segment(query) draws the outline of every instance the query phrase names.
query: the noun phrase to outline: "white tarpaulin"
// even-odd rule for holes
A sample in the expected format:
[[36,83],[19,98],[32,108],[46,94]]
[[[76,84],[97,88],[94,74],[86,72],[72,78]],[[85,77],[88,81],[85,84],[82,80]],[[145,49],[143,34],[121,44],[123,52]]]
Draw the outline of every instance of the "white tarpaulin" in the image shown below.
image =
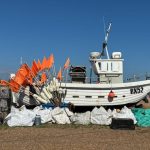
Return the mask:
[[55,108],[51,111],[53,120],[56,122],[54,123],[61,124],[70,124],[71,123],[69,118],[64,108],[61,108],[57,107]]
[[117,112],[115,108],[112,112],[110,109],[106,111],[103,106],[99,108],[95,107],[92,111],[93,112],[88,111],[84,113],[74,113],[68,110],[70,109],[66,108],[63,108],[57,107],[53,109],[51,108],[47,109],[46,107],[45,109],[39,106],[35,107],[33,110],[29,110],[24,106],[23,106],[20,108],[16,108],[12,106],[10,114],[7,116],[5,120],[7,121],[8,126],[31,126],[34,124],[35,116],[38,115],[41,117],[41,123],[52,122],[52,123],[63,124],[68,124],[72,123],[79,124],[88,124],[92,123],[93,124],[106,125],[110,125],[112,120],[112,118],[128,118],[133,119],[133,120],[136,125],[136,120],[131,110],[126,107],[122,108],[120,112]]
[[102,107],[98,108],[96,107],[92,110],[91,115],[91,123],[93,124],[108,125],[111,123],[111,114],[109,113]]
[[90,124],[90,117],[91,113],[92,112],[88,111],[84,113],[76,113],[72,116],[70,118],[73,123],[78,124],[85,124],[83,125],[88,124]]
[[91,112],[88,111],[84,113],[76,113],[70,118],[73,123],[78,124],[91,124],[89,123],[93,124],[106,125],[110,125],[112,121],[112,118],[129,118],[133,120],[136,125],[136,120],[131,110],[126,107],[122,108],[120,112],[117,112],[115,108],[112,112],[109,108],[107,111],[103,108],[105,107],[101,107],[99,108],[95,107]]
[[40,115],[41,117],[41,123],[44,124],[42,123],[52,122],[53,121],[51,111],[53,110],[51,108],[47,109],[45,108],[44,110],[42,107],[38,106],[34,108],[33,111],[36,115]]
[[32,126],[34,124],[35,116],[38,115],[41,117],[41,123],[54,122],[52,123],[63,124],[69,124],[71,123],[69,117],[73,115],[73,113],[67,108],[61,108],[57,107],[52,110],[51,108],[47,109],[48,108],[43,109],[42,107],[38,106],[33,109],[34,110],[29,110],[24,106],[23,106],[20,108],[16,108],[12,106],[11,108],[11,112],[10,113],[5,119],[7,122],[8,126]]
[[15,126],[32,126],[34,123],[34,119],[36,115],[33,111],[27,109],[25,108],[27,107],[23,106],[20,108],[19,109],[12,106],[11,108],[11,112],[5,119],[7,122],[8,126],[12,127]]
[[64,108],[65,111],[68,117],[70,117],[74,115],[74,113],[67,108]]

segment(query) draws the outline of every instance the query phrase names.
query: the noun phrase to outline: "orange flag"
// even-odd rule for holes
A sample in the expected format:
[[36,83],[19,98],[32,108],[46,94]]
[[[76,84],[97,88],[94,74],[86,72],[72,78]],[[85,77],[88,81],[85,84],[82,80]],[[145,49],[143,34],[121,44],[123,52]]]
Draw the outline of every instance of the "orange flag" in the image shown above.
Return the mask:
[[20,85],[24,85],[25,84],[26,80],[25,76],[19,71],[21,70],[18,70],[13,80],[19,84]]
[[10,83],[4,80],[0,80],[0,85],[4,86],[8,86],[9,84]]
[[33,62],[34,67],[37,72],[39,71],[38,66],[35,60]]
[[23,64],[20,68],[19,70],[22,75],[24,75],[25,78],[35,77],[35,75],[27,64]]
[[61,67],[57,75],[57,79],[61,81],[62,79],[62,70]]
[[19,69],[15,77],[14,78],[15,81],[19,84],[25,86],[28,84],[30,84],[30,86],[33,82],[33,75],[32,77],[31,73],[27,76],[25,77],[20,71]]
[[39,70],[36,62],[35,63],[35,59],[32,63],[31,71],[32,71],[34,77],[37,75]]
[[31,73],[27,78],[27,83],[31,85],[33,84],[33,79]]
[[48,65],[47,64],[48,69],[50,69],[54,63],[54,58],[53,54],[51,54],[48,59],[47,61]]
[[17,93],[18,91],[19,93],[20,85],[19,84],[12,79],[11,79],[9,83],[11,83],[9,85],[12,91]]
[[64,63],[64,68],[62,69],[68,69],[68,68],[70,64],[70,60],[69,57],[66,61],[65,65]]
[[42,66],[41,67],[41,63],[39,59],[38,58],[38,63],[37,64],[39,72],[40,71]]
[[32,73],[31,73],[34,78],[37,74],[37,73],[34,67],[32,65],[31,69]]
[[20,67],[19,72],[22,74],[26,77],[30,74],[30,69],[28,65],[26,64],[24,64]]
[[47,78],[45,71],[43,74],[42,72],[41,79],[41,83],[42,83],[46,82]]
[[44,57],[42,63],[41,67],[42,65],[41,69],[43,70],[47,68],[47,60],[45,56]]

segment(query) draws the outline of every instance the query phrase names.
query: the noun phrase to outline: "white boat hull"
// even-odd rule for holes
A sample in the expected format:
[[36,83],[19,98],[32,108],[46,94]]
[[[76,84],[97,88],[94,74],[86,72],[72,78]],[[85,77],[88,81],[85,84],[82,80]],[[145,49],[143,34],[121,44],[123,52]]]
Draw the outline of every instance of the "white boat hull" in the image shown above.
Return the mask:
[[[74,104],[76,106],[101,106],[120,105],[132,103],[135,103],[143,99],[150,91],[150,80],[144,80],[146,81],[131,82],[127,83],[107,84],[91,84],[83,83],[85,84],[79,83],[61,83],[61,88],[66,89],[66,95],[64,101],[64,102],[68,103],[70,102]],[[109,101],[108,99],[108,95],[111,90],[114,92],[115,96],[112,101]]]

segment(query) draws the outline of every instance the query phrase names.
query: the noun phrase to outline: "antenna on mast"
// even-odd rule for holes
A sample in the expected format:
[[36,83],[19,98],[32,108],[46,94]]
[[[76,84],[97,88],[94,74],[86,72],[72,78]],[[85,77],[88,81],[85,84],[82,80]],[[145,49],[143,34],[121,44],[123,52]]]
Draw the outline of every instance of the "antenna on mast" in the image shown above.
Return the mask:
[[106,30],[105,19],[103,15],[103,19],[104,31],[104,36],[106,36]]
[[106,50],[107,59],[109,59],[109,57],[107,45],[108,38],[110,31],[112,23],[110,21],[108,28],[105,33],[105,38],[103,43],[102,48],[101,56],[104,56],[104,50]]

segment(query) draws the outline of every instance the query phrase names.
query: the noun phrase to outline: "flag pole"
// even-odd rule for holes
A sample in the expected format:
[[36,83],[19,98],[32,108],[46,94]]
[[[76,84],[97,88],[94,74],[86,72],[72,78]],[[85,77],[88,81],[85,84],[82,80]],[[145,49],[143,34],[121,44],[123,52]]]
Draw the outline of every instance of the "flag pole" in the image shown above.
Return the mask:
[[55,66],[53,63],[53,76],[56,77],[56,73]]

